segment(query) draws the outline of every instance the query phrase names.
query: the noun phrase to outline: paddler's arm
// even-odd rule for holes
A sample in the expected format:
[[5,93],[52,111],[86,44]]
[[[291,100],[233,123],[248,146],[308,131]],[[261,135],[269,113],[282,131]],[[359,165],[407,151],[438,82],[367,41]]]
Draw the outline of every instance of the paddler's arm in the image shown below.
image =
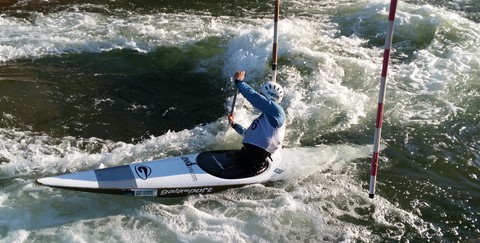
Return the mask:
[[[233,113],[228,116],[229,123],[232,128],[238,133],[243,136],[244,136],[247,129],[241,125],[236,123],[235,120]],[[235,84],[238,82],[242,82],[245,76],[245,71],[238,71],[234,73]]]
[[282,126],[285,121],[285,115],[283,110],[279,105],[274,102],[269,100],[264,96],[255,91],[253,88],[246,83],[240,80],[236,79],[235,84],[242,96],[250,102],[254,107],[258,109],[262,112],[267,115],[267,118],[272,126],[277,127]]
[[241,125],[237,123],[235,123],[235,119],[233,115],[229,115],[228,117],[230,126],[238,133],[243,136],[245,134],[246,128]]
[[270,106],[271,102],[264,96],[260,94],[251,87],[251,86],[244,82],[239,80],[235,80],[235,84],[239,91],[245,99],[246,99],[256,108],[265,113],[270,113],[272,108]]

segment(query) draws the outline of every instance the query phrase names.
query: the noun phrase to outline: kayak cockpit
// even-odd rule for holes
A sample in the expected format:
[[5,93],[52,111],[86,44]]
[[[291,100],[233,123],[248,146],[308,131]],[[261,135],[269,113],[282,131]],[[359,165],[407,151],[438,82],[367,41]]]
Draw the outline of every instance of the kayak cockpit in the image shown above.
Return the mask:
[[214,176],[226,179],[237,179],[250,177],[258,175],[265,171],[270,164],[266,162],[267,166],[257,171],[253,171],[245,166],[245,163],[238,162],[235,158],[239,150],[218,150],[216,151],[209,151],[203,152],[198,155],[196,159],[197,165],[206,172]]

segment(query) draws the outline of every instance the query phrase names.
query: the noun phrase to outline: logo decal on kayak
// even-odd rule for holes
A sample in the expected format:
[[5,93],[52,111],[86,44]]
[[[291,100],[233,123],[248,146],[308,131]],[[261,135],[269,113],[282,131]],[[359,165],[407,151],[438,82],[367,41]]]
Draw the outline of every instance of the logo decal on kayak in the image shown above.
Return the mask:
[[184,157],[182,156],[181,158],[182,160],[185,164],[186,165],[191,176],[193,181],[197,181],[197,177],[194,170],[192,166],[197,163],[195,163],[191,162],[189,158],[188,157]]
[[201,188],[183,188],[169,189],[161,190],[159,194],[160,196],[173,195],[173,196],[178,195],[182,195],[199,194],[203,194],[210,193],[214,192],[214,188],[210,187],[205,187]]
[[153,170],[149,167],[144,165],[138,165],[136,166],[135,167],[135,171],[138,176],[143,180],[146,180],[150,175],[152,171]]

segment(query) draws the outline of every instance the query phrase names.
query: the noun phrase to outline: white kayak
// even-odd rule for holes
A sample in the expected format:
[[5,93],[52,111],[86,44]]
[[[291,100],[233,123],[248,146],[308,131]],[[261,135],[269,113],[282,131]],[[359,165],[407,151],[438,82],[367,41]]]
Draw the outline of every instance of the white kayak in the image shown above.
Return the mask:
[[36,183],[46,186],[65,189],[91,192],[135,196],[148,196],[167,197],[184,196],[194,194],[208,194],[231,188],[279,179],[284,170],[281,164],[282,157],[280,150],[270,156],[268,166],[262,172],[238,173],[244,168],[232,162],[232,157],[237,150],[218,150],[176,157],[107,168],[80,172],[38,179]]

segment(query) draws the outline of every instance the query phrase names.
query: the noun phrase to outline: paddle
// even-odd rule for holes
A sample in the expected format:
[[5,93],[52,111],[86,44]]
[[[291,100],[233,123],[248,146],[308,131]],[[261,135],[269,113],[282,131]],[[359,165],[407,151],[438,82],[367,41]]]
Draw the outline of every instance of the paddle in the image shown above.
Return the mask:
[[[237,89],[234,85],[235,89],[234,87],[234,95],[233,97],[231,109],[229,113],[229,117],[233,117],[231,118],[233,119],[234,110],[236,102],[237,97],[239,92],[238,87]],[[233,82],[233,78],[231,78],[231,82]],[[230,122],[230,118],[228,124],[231,125]]]
[[229,115],[232,116],[233,116],[234,112],[235,105],[238,93],[239,92],[237,88],[234,88],[234,93],[231,109]]

